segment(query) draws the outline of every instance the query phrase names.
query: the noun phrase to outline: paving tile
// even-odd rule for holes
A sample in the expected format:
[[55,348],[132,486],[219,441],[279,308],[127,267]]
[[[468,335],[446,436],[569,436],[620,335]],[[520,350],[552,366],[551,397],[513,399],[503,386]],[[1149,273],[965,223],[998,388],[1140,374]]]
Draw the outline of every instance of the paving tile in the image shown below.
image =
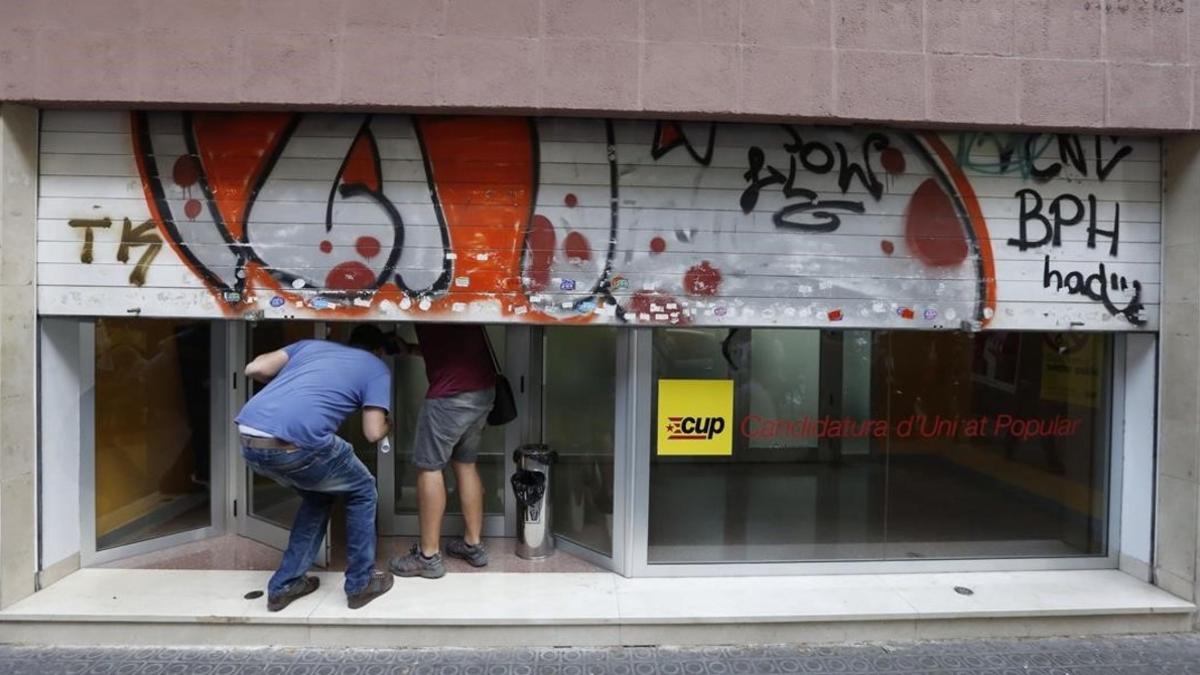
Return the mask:
[[1200,672],[1200,634],[1026,640],[993,640],[874,645],[792,646],[784,645],[689,648],[563,648],[346,650],[252,648],[188,648],[0,647],[0,672],[14,675],[53,673],[95,673],[107,675],[423,675],[536,675],[740,675],[746,673],[978,673],[1037,675],[1068,672],[1073,675]]

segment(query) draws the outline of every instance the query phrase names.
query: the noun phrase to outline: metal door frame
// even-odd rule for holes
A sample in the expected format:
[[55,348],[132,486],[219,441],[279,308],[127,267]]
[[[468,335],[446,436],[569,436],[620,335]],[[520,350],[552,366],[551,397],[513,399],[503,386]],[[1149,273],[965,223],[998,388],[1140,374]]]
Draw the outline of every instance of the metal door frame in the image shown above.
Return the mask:
[[[245,401],[245,395],[248,390],[248,380],[244,373],[245,366],[254,355],[249,354],[249,333],[256,324],[229,320],[225,334],[226,371],[228,375],[229,391],[224,418],[228,423],[224,425],[225,446],[229,452],[227,483],[234,498],[227,501],[226,521],[232,523],[237,534],[280,550],[286,549],[290,532],[290,528],[253,516],[250,495],[252,475],[241,454],[240,440],[234,420]],[[329,564],[331,545],[330,531],[328,527],[321,553],[313,563],[323,568]],[[313,336],[319,338],[324,337],[324,325],[315,321]]]

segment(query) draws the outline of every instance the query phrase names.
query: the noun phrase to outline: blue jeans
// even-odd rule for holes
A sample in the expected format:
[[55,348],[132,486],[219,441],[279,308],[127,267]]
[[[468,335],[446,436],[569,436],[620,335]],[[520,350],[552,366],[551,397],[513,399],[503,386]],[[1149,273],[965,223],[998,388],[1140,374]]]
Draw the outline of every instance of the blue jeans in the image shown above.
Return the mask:
[[357,593],[366,587],[374,564],[376,541],[375,527],[377,496],[374,477],[356,456],[351,445],[338,436],[329,447],[316,449],[304,448],[291,452],[243,447],[242,452],[247,464],[256,472],[297,491],[302,500],[291,530],[288,545],[279,567],[268,583],[268,597],[277,597],[286,589],[303,578],[320,552],[335,498],[344,495],[347,506],[347,561],[345,588],[347,594]]

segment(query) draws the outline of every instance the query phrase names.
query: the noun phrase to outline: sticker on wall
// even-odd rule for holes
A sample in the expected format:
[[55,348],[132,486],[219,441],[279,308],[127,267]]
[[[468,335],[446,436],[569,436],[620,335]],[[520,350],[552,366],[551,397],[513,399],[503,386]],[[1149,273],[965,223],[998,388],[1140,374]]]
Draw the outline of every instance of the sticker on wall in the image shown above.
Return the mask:
[[732,456],[733,380],[658,380],[658,413],[657,454],[680,456]]

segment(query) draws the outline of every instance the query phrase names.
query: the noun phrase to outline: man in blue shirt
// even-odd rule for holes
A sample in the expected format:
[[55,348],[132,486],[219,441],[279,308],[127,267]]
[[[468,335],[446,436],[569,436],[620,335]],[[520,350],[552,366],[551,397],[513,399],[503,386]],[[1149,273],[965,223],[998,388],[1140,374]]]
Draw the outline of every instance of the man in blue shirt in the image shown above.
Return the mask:
[[360,325],[352,332],[348,346],[321,340],[304,340],[255,358],[245,369],[246,376],[267,385],[245,404],[237,418],[244,458],[255,471],[297,491],[302,498],[280,566],[268,583],[268,610],[277,611],[319,587],[318,577],[306,575],[321,547],[335,497],[345,496],[347,507],[347,562],[345,588],[350,609],[358,608],[390,590],[394,581],[390,572],[374,568],[376,537],[375,527],[377,496],[374,478],[357,457],[350,444],[335,433],[349,414],[362,408],[363,432],[369,442],[377,442],[388,435],[391,392],[391,372],[381,359],[389,341],[375,326]]

